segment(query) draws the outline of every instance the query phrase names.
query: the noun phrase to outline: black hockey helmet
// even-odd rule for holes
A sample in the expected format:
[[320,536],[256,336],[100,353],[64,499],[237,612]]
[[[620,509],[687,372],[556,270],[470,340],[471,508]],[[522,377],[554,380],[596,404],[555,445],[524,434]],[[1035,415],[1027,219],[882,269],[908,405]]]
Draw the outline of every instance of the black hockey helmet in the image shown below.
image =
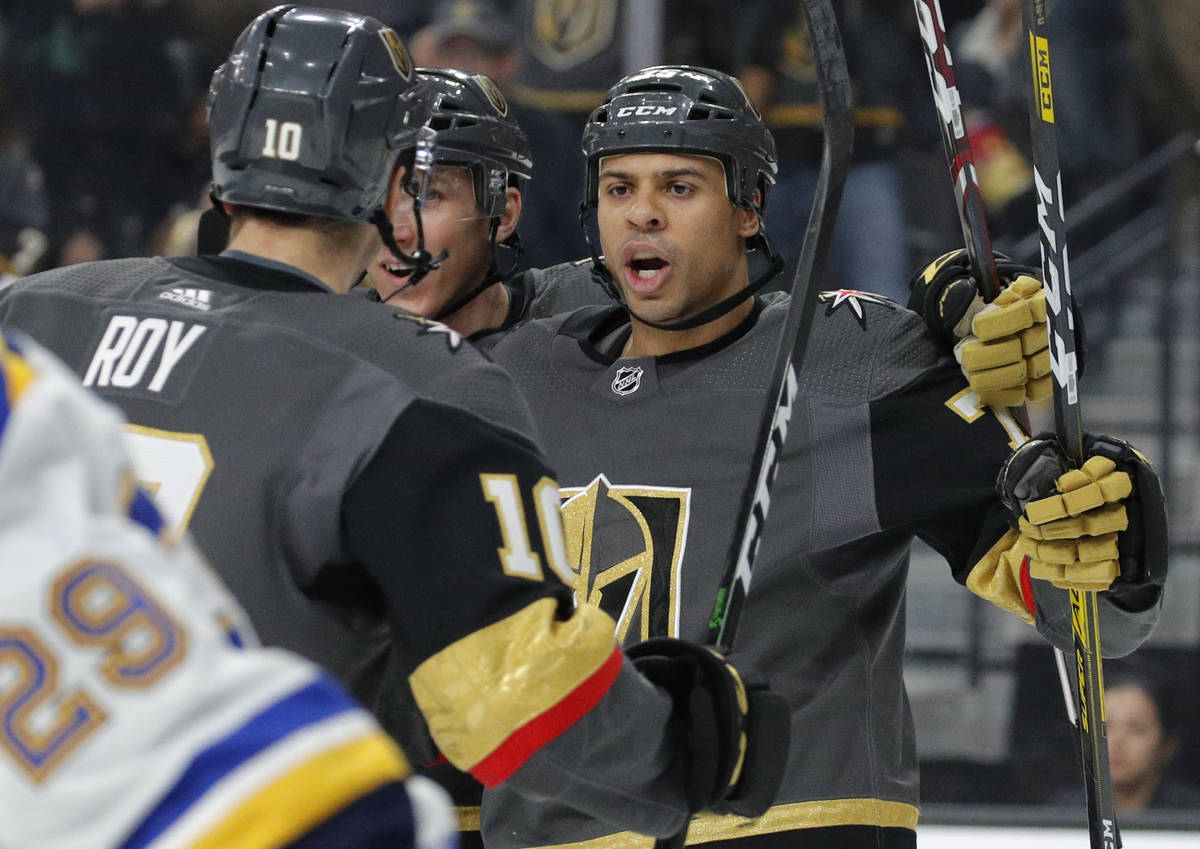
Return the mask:
[[208,100],[213,172],[213,195],[216,200],[296,214],[365,221],[379,220],[400,150],[413,146],[415,126],[406,126],[398,98],[415,84],[414,69],[408,51],[396,33],[370,17],[327,9],[281,5],[259,15],[240,35],[227,61],[213,73]]
[[[585,206],[597,204],[599,162],[602,157],[637,152],[680,152],[713,156],[724,166],[729,199],[739,207],[763,209],[768,186],[774,183],[778,168],[774,139],[737,79],[720,71],[691,65],[665,65],[650,67],[625,77],[608,90],[604,103],[590,114],[582,138],[582,150],[586,160]],[[754,205],[754,190],[761,190],[761,203]]]
[[493,81],[485,75],[467,70],[417,68],[417,85],[406,99],[413,99],[418,121],[437,131],[433,159],[438,163],[468,167],[472,173],[476,202],[482,214],[488,217],[499,217],[504,212],[506,189],[509,185],[521,190],[532,175],[532,156],[528,138],[511,114],[506,99]]

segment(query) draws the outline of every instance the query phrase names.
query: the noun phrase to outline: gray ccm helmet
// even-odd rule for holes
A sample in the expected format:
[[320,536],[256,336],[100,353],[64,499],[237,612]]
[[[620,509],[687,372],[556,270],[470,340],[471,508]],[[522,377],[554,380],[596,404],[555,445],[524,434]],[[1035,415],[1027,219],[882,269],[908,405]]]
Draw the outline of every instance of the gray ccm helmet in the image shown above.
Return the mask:
[[[608,90],[604,103],[592,112],[585,126],[581,147],[586,160],[585,206],[593,208],[597,204],[599,160],[605,156],[641,152],[671,152],[707,155],[718,159],[724,167],[729,198],[736,205],[761,211],[765,204],[767,187],[774,183],[778,168],[775,142],[738,80],[720,71],[691,65],[665,65],[650,67],[625,77]],[[754,204],[754,190],[761,190],[762,203]]]
[[335,10],[281,5],[259,15],[240,35],[228,60],[213,74],[208,99],[213,175],[213,196],[216,200],[302,215],[368,221],[384,216],[384,204],[400,150],[412,146],[415,129],[405,125],[398,98],[414,85],[414,69],[408,51],[396,33],[370,17]]
[[506,188],[510,186],[522,190],[532,174],[532,155],[528,138],[511,114],[506,99],[492,80],[485,75],[467,70],[417,68],[417,85],[407,99],[415,100],[414,109],[418,121],[437,132],[433,158],[436,163],[468,167],[472,173],[476,203],[482,214],[488,217],[498,217],[503,213],[506,200]]

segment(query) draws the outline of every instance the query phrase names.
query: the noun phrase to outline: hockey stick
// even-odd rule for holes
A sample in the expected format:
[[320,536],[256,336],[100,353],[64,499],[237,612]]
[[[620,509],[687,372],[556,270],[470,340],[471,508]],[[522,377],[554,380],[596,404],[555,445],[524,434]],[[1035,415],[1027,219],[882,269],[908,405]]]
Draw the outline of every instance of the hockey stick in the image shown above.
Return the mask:
[[994,299],[1001,288],[996,268],[980,189],[976,175],[972,152],[961,112],[961,99],[957,88],[939,0],[913,0],[935,103],[940,119],[939,125],[955,193],[955,197],[973,277],[983,299],[988,302]]
[[735,528],[741,529],[729,550],[728,565],[709,622],[707,644],[726,654],[730,650],[750,583],[752,565],[757,553],[770,503],[770,490],[774,483],[798,389],[797,374],[803,359],[816,302],[816,287],[824,269],[844,182],[849,169],[854,127],[849,77],[837,23],[830,0],[803,0],[815,61],[822,108],[823,150],[816,190],[790,292],[791,300],[773,370],[768,397],[775,401],[767,407],[758,429],[754,459]]
[[[815,62],[822,109],[823,141],[822,158],[812,206],[790,292],[791,299],[774,364],[767,397],[774,400],[765,410],[759,425],[754,458],[735,527],[741,531],[733,538],[724,574],[708,625],[707,644],[723,654],[729,653],[751,581],[751,573],[770,504],[770,491],[775,479],[799,385],[797,374],[804,356],[816,302],[816,286],[826,262],[844,182],[849,169],[854,127],[849,76],[831,0],[803,0]],[[686,844],[687,824],[671,838],[655,840],[655,849],[678,849]]]
[[[1065,217],[1051,75],[1051,55],[1046,0],[1022,0],[1022,15],[1029,42],[1031,62],[1030,123],[1043,274],[1046,297],[1056,435],[1070,463],[1078,467],[1084,460],[1083,429],[1078,392],[1072,295],[1067,254]],[[1075,668],[1076,719],[1087,797],[1091,849],[1114,849],[1121,846],[1111,786],[1105,713],[1097,593],[1070,590]]]

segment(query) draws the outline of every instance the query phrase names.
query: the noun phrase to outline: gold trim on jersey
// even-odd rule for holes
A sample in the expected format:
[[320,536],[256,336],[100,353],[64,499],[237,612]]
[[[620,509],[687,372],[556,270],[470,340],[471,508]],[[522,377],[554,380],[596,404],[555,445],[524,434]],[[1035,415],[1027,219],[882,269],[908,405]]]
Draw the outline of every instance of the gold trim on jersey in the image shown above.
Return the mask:
[[[733,815],[724,816],[702,813],[693,818],[688,829],[686,845],[692,845],[802,829],[844,826],[875,826],[916,830],[920,810],[913,804],[869,798],[858,798],[791,803],[771,807],[762,817],[750,819]],[[586,849],[651,849],[655,840],[629,831],[603,837],[563,844],[538,847],[537,849],[565,849],[570,846]]]
[[[391,740],[380,732],[332,749],[312,758],[268,785],[241,804],[201,838],[187,845],[187,849],[270,849],[285,846],[356,799],[388,782],[402,780],[409,772],[409,766]],[[285,810],[290,813],[287,817],[278,814]]]
[[1015,450],[1029,438],[1021,424],[1017,422],[1010,410],[1006,408],[983,405],[976,390],[967,387],[954,395],[945,402],[945,406],[968,423],[973,423],[990,411],[1009,437],[1009,447]]
[[[180,495],[185,503],[177,516],[162,516],[170,525],[168,533],[178,534],[187,528],[209,478],[214,468],[213,456],[205,436],[197,433],[171,431],[128,423],[122,425],[127,448],[133,453],[136,471],[149,477],[137,481],[139,487],[156,502],[160,510],[167,506],[163,499],[168,493],[159,491],[169,483],[172,490],[169,501],[174,502]],[[180,462],[177,453],[181,445],[185,451],[190,445],[200,465],[194,469]],[[129,435],[154,441],[145,444],[156,446],[153,455],[143,454],[139,456]]]
[[479,806],[459,806],[454,809],[457,822],[457,830],[464,832],[478,832],[481,828],[481,810]]
[[463,771],[469,771],[505,742],[517,730],[555,706],[602,667],[614,653],[613,620],[597,608],[581,605],[567,621],[556,619],[557,599],[544,597],[512,615],[456,641],[422,663],[410,677],[413,693],[428,723],[431,734],[449,761]]

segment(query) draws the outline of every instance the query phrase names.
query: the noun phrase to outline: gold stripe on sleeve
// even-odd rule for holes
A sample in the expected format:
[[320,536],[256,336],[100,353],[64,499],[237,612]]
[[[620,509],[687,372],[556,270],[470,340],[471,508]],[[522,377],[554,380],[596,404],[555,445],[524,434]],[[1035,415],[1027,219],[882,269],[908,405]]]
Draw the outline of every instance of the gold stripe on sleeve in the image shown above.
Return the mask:
[[467,772],[504,743],[516,731],[553,708],[601,668],[614,652],[614,622],[606,613],[589,605],[581,605],[567,621],[556,619],[557,600],[544,597],[511,616],[464,637],[424,661],[410,677],[413,693],[443,754],[457,767]]

